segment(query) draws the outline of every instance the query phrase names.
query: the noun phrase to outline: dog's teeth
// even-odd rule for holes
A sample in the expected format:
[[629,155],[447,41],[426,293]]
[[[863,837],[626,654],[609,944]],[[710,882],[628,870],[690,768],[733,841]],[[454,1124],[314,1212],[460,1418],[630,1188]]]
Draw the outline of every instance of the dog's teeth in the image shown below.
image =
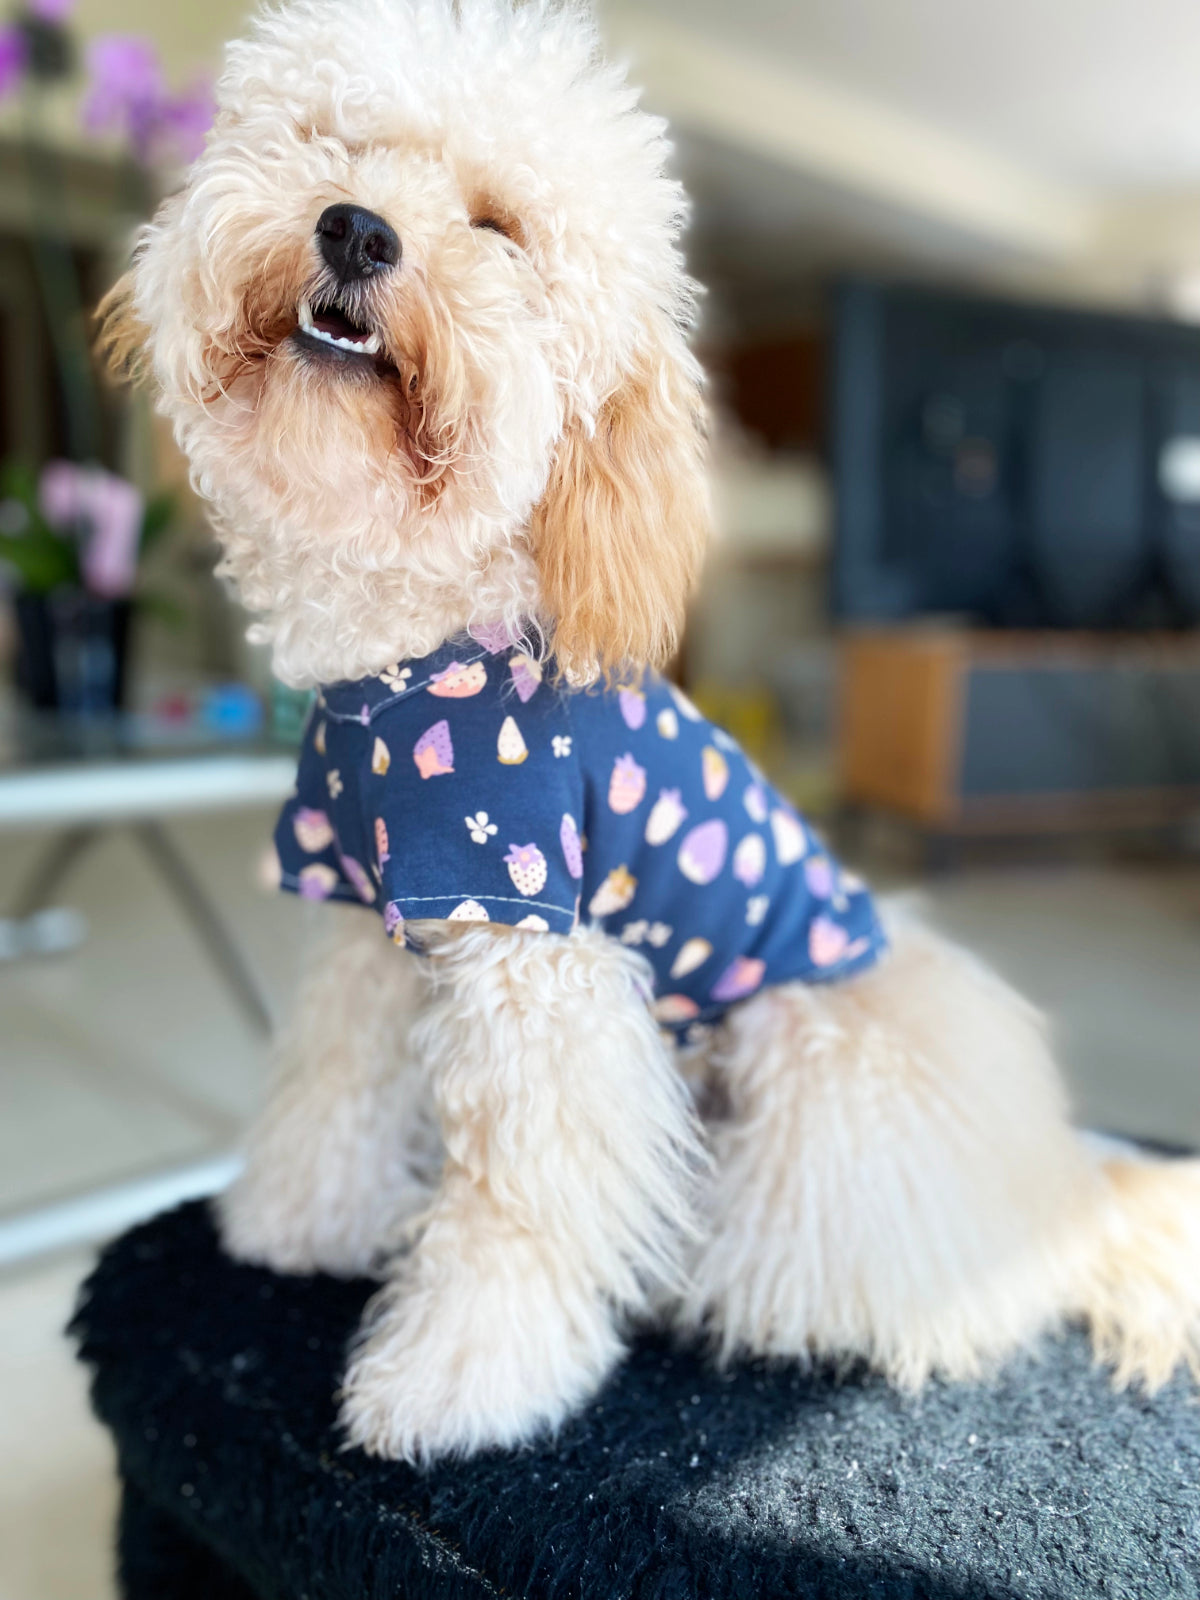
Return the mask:
[[332,346],[349,352],[375,355],[379,353],[382,347],[380,336],[374,332],[364,339],[341,338],[315,326],[310,304],[307,300],[301,300],[298,315],[300,329],[308,336]]

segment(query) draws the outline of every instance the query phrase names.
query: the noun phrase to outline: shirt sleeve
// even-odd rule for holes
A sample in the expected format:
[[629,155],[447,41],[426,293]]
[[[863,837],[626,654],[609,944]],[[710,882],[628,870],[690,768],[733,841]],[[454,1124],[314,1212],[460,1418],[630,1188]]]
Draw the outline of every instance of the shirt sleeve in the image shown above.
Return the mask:
[[490,922],[539,931],[569,932],[578,919],[582,861],[583,786],[572,738],[568,702],[524,659],[492,659],[486,663],[487,681],[478,687],[478,674],[450,673],[377,720],[374,771],[365,791],[381,884],[385,929],[395,941],[404,942],[404,923],[419,919]]
[[302,740],[295,791],[283,806],[273,837],[280,862],[280,887],[311,900],[339,899],[360,900],[360,896],[343,869],[324,756],[325,723],[319,706],[315,706]]

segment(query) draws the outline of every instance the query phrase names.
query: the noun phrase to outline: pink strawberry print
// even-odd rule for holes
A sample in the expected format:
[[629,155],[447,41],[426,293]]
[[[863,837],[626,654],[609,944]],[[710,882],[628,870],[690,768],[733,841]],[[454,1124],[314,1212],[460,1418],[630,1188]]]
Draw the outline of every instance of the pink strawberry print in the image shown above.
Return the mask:
[[434,724],[421,735],[414,746],[413,759],[423,779],[428,779],[434,776],[448,774],[454,772],[454,754],[448,721],[444,719]]
[[611,811],[621,815],[628,814],[640,804],[646,789],[646,772],[634,759],[630,753],[615,760],[610,782],[608,800]]
[[755,886],[761,881],[765,871],[767,862],[766,844],[761,835],[751,832],[741,840],[734,853],[732,867],[734,877],[749,889]]
[[377,895],[366,872],[357,860],[343,856],[341,862],[344,874],[350,882],[361,900],[367,904],[373,903]]
[[330,897],[337,885],[338,876],[333,868],[323,863],[313,863],[303,868],[298,875],[298,889],[301,897],[310,900],[324,900]]
[[428,690],[431,695],[447,698],[467,698],[479,693],[486,686],[487,674],[482,662],[477,661],[467,664],[451,661],[442,671],[432,674]]
[[518,652],[510,658],[509,668],[516,694],[523,705],[527,703],[537,691],[543,679],[543,668],[539,662],[524,652]]
[[765,962],[760,959],[739,956],[723,973],[711,991],[711,997],[718,1002],[730,1002],[743,998],[752,993],[761,985],[765,972]]
[[306,807],[299,807],[296,812],[293,821],[293,828],[296,839],[302,850],[310,854],[314,854],[326,848],[334,839],[334,832],[326,813],[322,810]]
[[388,835],[386,825],[382,817],[376,817],[374,827],[377,858],[380,868],[390,860]]
[[583,874],[582,846],[577,826],[572,816],[568,813],[563,815],[560,830],[560,843],[566,866],[572,878],[581,879]]
[[752,821],[760,825],[766,823],[768,815],[768,807],[765,793],[761,785],[753,781],[746,789],[743,796],[743,802],[746,810]]
[[490,654],[498,654],[515,644],[520,636],[519,630],[504,622],[473,624],[469,630],[470,635]]
[[646,703],[644,694],[636,688],[625,687],[618,690],[618,704],[625,723],[631,730],[636,731],[644,725],[646,718]]
[[656,1021],[665,1026],[676,1026],[692,1020],[699,1014],[699,1006],[690,997],[676,994],[669,994],[661,997],[652,1005],[652,1012]]
[[811,922],[809,933],[809,953],[814,966],[827,967],[837,964],[847,953],[849,939],[846,929],[839,924],[824,916],[818,916]]
[[712,883],[723,867],[728,845],[728,833],[725,821],[714,818],[691,829],[684,837],[677,856],[677,865],[690,882],[702,886]]
[[537,845],[532,843],[522,846],[512,844],[503,859],[508,867],[510,877],[519,894],[524,898],[532,898],[544,888],[547,878],[547,865],[544,855]]
[[383,920],[385,933],[392,942],[403,947],[406,941],[404,926],[404,918],[396,901],[390,901],[384,907]]
[[830,861],[826,857],[816,856],[806,860],[804,867],[805,880],[811,893],[819,899],[829,899],[833,895],[835,887],[835,875]]

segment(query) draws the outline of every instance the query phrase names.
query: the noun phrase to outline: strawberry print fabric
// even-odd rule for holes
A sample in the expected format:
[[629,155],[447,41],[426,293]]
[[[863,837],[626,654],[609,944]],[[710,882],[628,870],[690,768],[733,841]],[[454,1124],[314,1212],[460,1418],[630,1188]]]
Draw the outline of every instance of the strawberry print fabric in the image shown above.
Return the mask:
[[424,918],[487,921],[559,935],[589,921],[645,954],[655,973],[654,1011],[664,1025],[693,1038],[733,1003],[772,983],[839,979],[872,965],[886,946],[871,897],[859,881],[843,870],[786,800],[770,786],[728,735],[701,716],[681,692],[651,673],[614,691],[565,689],[525,645],[460,637],[426,659],[397,664],[375,678],[325,688],[319,694],[303,741],[296,792],[284,807],[275,833],[284,888],[308,898],[357,901],[381,914],[387,936],[403,945],[408,922]]

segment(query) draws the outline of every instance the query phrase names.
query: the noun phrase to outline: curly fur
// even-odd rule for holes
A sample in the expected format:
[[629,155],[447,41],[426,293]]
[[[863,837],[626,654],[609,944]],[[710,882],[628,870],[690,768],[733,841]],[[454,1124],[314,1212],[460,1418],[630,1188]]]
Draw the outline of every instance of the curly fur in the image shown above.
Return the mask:
[[[416,924],[425,966],[356,912],[310,972],[242,1178],[221,1203],[224,1239],[235,1255],[286,1269],[384,1274],[345,1380],[346,1436],[376,1452],[416,1460],[522,1441],[556,1425],[591,1394],[620,1355],[625,1321],[652,1312],[710,1340],[716,1353],[870,1360],[902,1385],[978,1372],[1062,1317],[1082,1314],[1120,1380],[1159,1384],[1181,1359],[1200,1365],[1200,1165],[1094,1164],[1074,1135],[1040,1020],[992,974],[927,931],[900,925],[892,958],[871,974],[832,988],[781,987],[735,1008],[707,1062],[710,1167],[679,1068],[649,1019],[641,959],[595,929],[566,936]],[[216,127],[183,192],[166,202],[103,310],[102,341],[117,369],[148,368],[224,542],[224,562],[285,680],[300,685],[356,678],[434,649],[461,627],[534,618],[570,679],[585,682],[670,655],[707,532],[700,372],[686,344],[696,299],[677,248],[685,200],[665,171],[665,131],[599,54],[593,24],[577,4],[538,0],[299,0],[262,16],[227,56]],[[300,301],[336,291],[313,233],[324,208],[347,199],[382,214],[403,241],[400,266],[343,292],[343,303],[382,336],[381,361],[320,366],[295,338]]]
[[[536,616],[562,628],[562,655],[581,679],[631,660],[665,659],[673,648],[708,526],[701,452],[700,372],[685,342],[696,298],[676,244],[686,210],[681,188],[665,174],[664,124],[640,112],[620,73],[600,59],[593,25],[577,7],[538,0],[514,9],[501,0],[306,0],[260,17],[248,39],[229,47],[215,128],[187,187],[142,234],[131,279],[108,299],[101,339],[124,369],[141,341],[199,492],[212,502],[230,576],[273,647],[277,674],[296,685],[364,676],[403,656],[426,654],[463,625]],[[389,218],[403,240],[403,270],[362,292],[396,369],[390,380],[349,383],[312,370],[290,346],[299,300],[329,286],[312,227],[323,206],[349,198]],[[570,500],[588,525],[566,551],[554,508]],[[586,462],[614,461],[598,494]],[[506,220],[511,239],[471,222]]]

